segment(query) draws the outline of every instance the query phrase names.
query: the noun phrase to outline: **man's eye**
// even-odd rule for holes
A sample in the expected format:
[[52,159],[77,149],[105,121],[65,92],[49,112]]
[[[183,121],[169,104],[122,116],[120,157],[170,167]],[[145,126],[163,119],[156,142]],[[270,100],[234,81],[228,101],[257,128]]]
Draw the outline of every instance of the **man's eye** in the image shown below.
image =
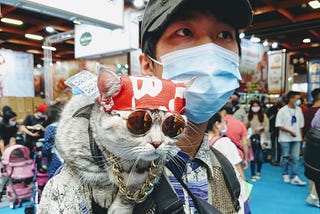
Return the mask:
[[227,39],[233,39],[233,37],[234,37],[232,33],[228,31],[225,31],[221,32],[218,36],[218,38]]
[[192,36],[193,35],[191,31],[191,30],[188,29],[188,28],[185,28],[178,30],[177,33],[179,36]]

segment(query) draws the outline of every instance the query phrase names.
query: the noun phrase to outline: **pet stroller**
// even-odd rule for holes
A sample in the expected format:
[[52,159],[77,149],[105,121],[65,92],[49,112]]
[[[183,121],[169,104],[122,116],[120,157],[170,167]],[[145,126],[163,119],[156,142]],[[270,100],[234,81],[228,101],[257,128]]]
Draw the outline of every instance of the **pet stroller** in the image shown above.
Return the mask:
[[21,207],[23,199],[28,199],[33,200],[33,188],[32,183],[34,175],[34,160],[30,158],[30,152],[28,148],[24,146],[20,145],[15,145],[6,149],[3,155],[2,159],[1,170],[1,174],[7,179],[4,188],[6,188],[6,195],[10,200],[9,204],[10,208],[14,208],[17,203],[17,207]]

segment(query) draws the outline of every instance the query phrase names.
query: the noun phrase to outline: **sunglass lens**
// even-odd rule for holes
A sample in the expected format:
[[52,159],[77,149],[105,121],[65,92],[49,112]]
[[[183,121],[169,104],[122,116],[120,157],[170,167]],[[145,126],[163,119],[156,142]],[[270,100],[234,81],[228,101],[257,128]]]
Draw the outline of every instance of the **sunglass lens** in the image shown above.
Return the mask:
[[173,115],[171,116],[170,116],[164,120],[162,126],[162,130],[165,135],[169,137],[175,137],[182,133],[185,127],[185,122],[184,118],[180,115]]
[[150,115],[150,114],[145,111],[135,111],[129,115],[127,122],[127,127],[130,132],[136,135],[146,134],[145,133],[151,128],[152,124],[152,119]]

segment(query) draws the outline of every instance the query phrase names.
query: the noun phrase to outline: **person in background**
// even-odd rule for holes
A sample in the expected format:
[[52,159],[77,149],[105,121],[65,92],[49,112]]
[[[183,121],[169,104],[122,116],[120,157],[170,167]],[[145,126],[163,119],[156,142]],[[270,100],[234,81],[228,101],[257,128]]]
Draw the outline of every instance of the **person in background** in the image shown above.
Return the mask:
[[246,125],[242,122],[233,117],[232,112],[233,114],[233,108],[232,104],[228,102],[223,107],[221,111],[221,114],[225,121],[227,128],[226,134],[225,135],[230,138],[233,143],[235,143],[236,146],[238,150],[239,154],[242,159],[242,166],[245,170],[247,168],[248,156],[248,147],[247,134],[247,130]]
[[[303,127],[304,136],[306,136],[307,132],[310,130],[311,126],[311,121],[315,118],[315,114],[320,108],[320,88],[313,89],[311,93],[313,100],[312,106],[311,106],[305,110],[304,114],[305,124],[304,129]],[[309,194],[306,199],[306,202],[311,205],[315,206],[320,207],[319,198],[318,194],[317,194],[314,182],[311,180],[309,180]]]
[[207,131],[209,138],[209,145],[216,149],[224,155],[230,162],[235,168],[238,173],[241,186],[241,195],[240,200],[242,201],[239,203],[243,205],[238,213],[249,213],[249,211],[245,211],[245,209],[249,209],[248,201],[247,200],[245,191],[244,182],[246,182],[246,178],[243,169],[241,165],[242,160],[234,143],[229,138],[223,135],[227,129],[225,122],[220,113],[217,113],[212,116],[208,122]]
[[33,154],[34,144],[38,139],[43,138],[45,127],[43,124],[46,120],[45,112],[46,112],[48,106],[47,105],[43,103],[44,104],[39,104],[36,108],[36,112],[33,114],[27,115],[22,124],[20,127],[20,131],[26,135],[25,139],[26,145],[29,149],[31,153],[31,158]]
[[42,149],[42,156],[48,158],[48,170],[49,178],[50,178],[55,175],[56,170],[61,166],[62,162],[62,160],[59,155],[57,151],[54,147],[55,141],[55,136],[58,123],[60,116],[62,106],[58,103],[48,107],[47,112],[46,110],[47,119],[46,123],[48,123],[48,125],[45,130],[44,137],[45,140]]
[[311,94],[312,98],[312,104],[310,107],[306,109],[304,113],[305,125],[303,129],[304,136],[311,127],[311,122],[314,117],[315,114],[320,107],[320,88],[315,88],[317,89],[312,90]]
[[[248,0],[226,0],[222,1],[200,0],[196,2],[191,0],[173,0],[167,1],[149,0],[143,18],[141,27],[142,49],[143,53],[139,56],[141,72],[143,75],[154,76],[180,81],[194,79],[192,85],[186,92],[186,115],[189,119],[189,127],[186,131],[186,137],[180,140],[176,145],[182,150],[177,154],[186,157],[186,165],[182,173],[184,181],[193,190],[201,194],[201,198],[207,201],[222,213],[236,213],[237,208],[230,199],[230,189],[225,188],[226,181],[221,173],[221,168],[217,168],[217,162],[209,158],[213,153],[209,148],[207,136],[205,133],[208,121],[212,115],[219,111],[239,85],[240,74],[238,68],[240,51],[239,30],[252,22],[252,9]],[[185,194],[182,187],[167,170],[170,183],[174,188],[179,198],[184,204],[184,210],[188,213],[196,213],[197,211],[193,204],[184,198],[190,198]],[[216,168],[213,175],[212,167]],[[199,186],[200,182],[205,185]],[[170,169],[171,172],[176,169]]]
[[279,166],[280,165],[281,153],[281,146],[278,141],[279,131],[277,127],[275,126],[276,116],[279,109],[285,105],[285,97],[286,96],[282,97],[269,108],[267,109],[266,113],[269,119],[269,125],[270,137],[272,148],[273,157],[272,160],[271,165],[275,166]]
[[11,146],[16,144],[16,137],[18,129],[16,121],[17,117],[16,113],[11,110],[11,108],[4,109],[3,115],[3,119],[1,123],[0,124],[0,149],[1,155],[3,155],[5,150],[8,146]]
[[269,138],[269,120],[266,114],[263,112],[261,104],[259,100],[254,100],[250,102],[250,108],[248,114],[248,127],[250,127],[252,131],[252,133],[250,137],[250,143],[253,151],[254,159],[250,162],[251,174],[251,180],[254,181],[260,179],[261,175],[261,171],[263,162],[263,158],[262,143]]
[[[299,107],[300,103],[300,96],[299,92],[289,91],[286,96],[287,100],[287,104],[280,109],[277,114],[276,119],[276,126],[279,130],[279,142],[281,146],[281,162],[283,181],[286,183],[290,183],[294,185],[306,185],[306,182],[300,180],[298,174],[299,158],[302,139],[302,129],[304,126],[304,119],[301,108]],[[289,176],[289,166],[291,169],[291,173]]]
[[245,110],[239,106],[239,101],[240,95],[236,92],[234,92],[231,96],[229,101],[232,103],[233,107],[233,117],[234,117],[238,120],[242,121],[245,124],[249,123],[248,122],[247,114]]
[[11,107],[6,105],[6,107],[5,105],[2,109],[2,114],[0,116],[0,122],[2,122],[3,118],[4,111],[5,112],[10,110],[11,112],[12,110],[12,108]]

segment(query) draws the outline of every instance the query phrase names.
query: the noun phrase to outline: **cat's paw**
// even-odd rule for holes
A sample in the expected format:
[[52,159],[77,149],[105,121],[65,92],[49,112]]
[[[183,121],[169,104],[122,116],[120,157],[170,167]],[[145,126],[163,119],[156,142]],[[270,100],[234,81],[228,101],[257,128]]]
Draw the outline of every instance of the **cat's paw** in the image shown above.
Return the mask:
[[125,202],[118,194],[116,198],[114,200],[111,205],[108,209],[108,214],[132,214],[134,206],[134,203],[126,200]]

